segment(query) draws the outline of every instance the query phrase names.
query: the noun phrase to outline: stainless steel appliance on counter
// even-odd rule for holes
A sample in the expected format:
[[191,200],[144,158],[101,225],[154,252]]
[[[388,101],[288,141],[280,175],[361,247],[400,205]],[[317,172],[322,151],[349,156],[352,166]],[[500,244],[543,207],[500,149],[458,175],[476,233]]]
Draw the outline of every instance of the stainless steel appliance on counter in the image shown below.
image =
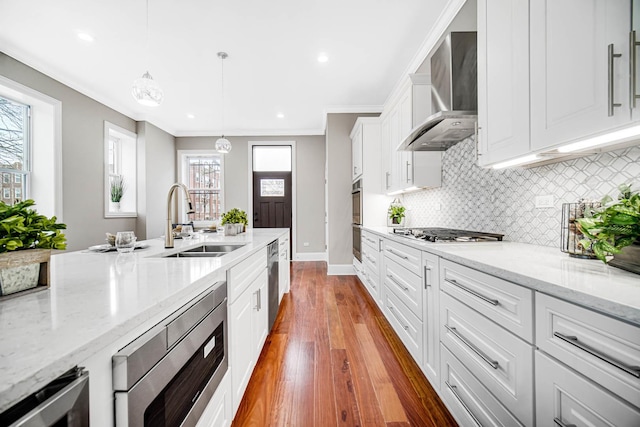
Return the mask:
[[361,261],[361,228],[363,223],[362,196],[361,180],[356,180],[352,186],[352,226],[353,254],[358,261]]
[[133,427],[194,426],[205,408],[228,369],[227,305],[227,282],[221,281],[152,328],[113,356],[113,379],[116,408],[116,425]]
[[37,426],[48,427],[89,427],[89,375],[82,367],[75,367],[53,381],[0,414],[0,426],[17,427]]
[[498,241],[502,241],[504,235],[503,234],[472,231],[446,228],[424,227],[417,227],[415,228],[395,228],[392,233],[403,236],[408,238],[417,239],[433,242],[475,242]]

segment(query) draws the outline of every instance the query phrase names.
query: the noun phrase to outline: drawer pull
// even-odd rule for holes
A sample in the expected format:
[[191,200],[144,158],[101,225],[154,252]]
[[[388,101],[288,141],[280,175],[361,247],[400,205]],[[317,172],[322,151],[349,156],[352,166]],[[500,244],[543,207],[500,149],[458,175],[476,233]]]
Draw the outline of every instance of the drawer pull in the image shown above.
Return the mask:
[[492,299],[465,286],[452,279],[446,279],[445,277],[445,281],[471,294],[495,306],[499,306],[499,301],[495,299]]
[[635,377],[640,379],[640,367],[636,366],[628,366],[622,362],[619,361],[610,356],[605,354],[600,351],[580,342],[577,337],[563,334],[559,332],[554,332],[554,336],[586,352],[610,364]]
[[394,283],[398,286],[405,291],[409,291],[409,288],[404,286],[394,278],[391,274],[387,274],[387,277]]
[[424,268],[424,276],[425,290],[426,288],[431,286],[430,281],[429,279],[430,275],[431,268],[425,265]]
[[562,427],[576,427],[576,425],[574,424],[567,424],[565,423],[560,419],[556,417],[554,418],[554,422],[557,426]]
[[397,252],[390,248],[387,248],[387,251],[406,260],[410,260],[409,259],[408,257]]
[[479,356],[488,364],[494,369],[498,369],[499,365],[499,361],[492,360],[481,350],[459,333],[455,327],[451,327],[445,324],[445,328],[448,330],[473,351]]
[[[403,324],[398,317],[394,314],[394,316],[398,321],[404,329],[404,330],[408,330],[409,328],[409,326]],[[388,305],[389,310],[393,313],[395,313],[393,306]]]
[[447,381],[445,381],[445,383],[450,390],[463,407],[473,420],[477,426],[482,427],[482,425],[479,421],[471,411],[470,409],[462,399],[460,395],[458,394],[457,390],[457,386],[451,384]]

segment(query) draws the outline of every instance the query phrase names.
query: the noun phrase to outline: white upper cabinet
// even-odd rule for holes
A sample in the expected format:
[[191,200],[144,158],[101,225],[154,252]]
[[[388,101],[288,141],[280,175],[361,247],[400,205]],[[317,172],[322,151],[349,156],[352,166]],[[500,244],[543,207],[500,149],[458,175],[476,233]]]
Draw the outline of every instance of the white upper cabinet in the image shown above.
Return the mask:
[[481,166],[486,166],[524,155],[530,150],[529,125],[529,0],[478,0],[478,124],[478,161]]
[[629,70],[629,40],[631,4],[629,0],[534,0],[530,4],[531,114],[531,147],[533,151],[557,146],[570,141],[584,138],[623,126],[631,122]]
[[362,174],[363,170],[363,137],[361,128],[357,128],[356,132],[352,136],[352,182],[359,178]]
[[387,104],[382,114],[381,126],[383,151],[384,155],[382,165],[382,190],[387,193],[406,190],[412,187],[426,188],[439,187],[441,183],[441,160],[442,154],[438,152],[419,152],[397,151],[397,147],[410,133],[412,129],[431,114],[431,86],[428,82],[430,76],[421,74],[416,74],[406,81],[397,97]]

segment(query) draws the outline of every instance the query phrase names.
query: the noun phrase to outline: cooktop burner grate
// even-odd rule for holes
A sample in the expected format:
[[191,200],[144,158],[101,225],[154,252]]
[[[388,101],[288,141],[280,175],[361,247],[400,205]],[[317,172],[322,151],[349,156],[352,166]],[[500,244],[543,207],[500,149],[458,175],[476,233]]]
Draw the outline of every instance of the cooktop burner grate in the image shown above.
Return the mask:
[[479,232],[475,231],[464,230],[444,228],[394,228],[393,233],[433,242],[440,241],[465,241],[469,242],[478,241],[502,241],[504,234]]

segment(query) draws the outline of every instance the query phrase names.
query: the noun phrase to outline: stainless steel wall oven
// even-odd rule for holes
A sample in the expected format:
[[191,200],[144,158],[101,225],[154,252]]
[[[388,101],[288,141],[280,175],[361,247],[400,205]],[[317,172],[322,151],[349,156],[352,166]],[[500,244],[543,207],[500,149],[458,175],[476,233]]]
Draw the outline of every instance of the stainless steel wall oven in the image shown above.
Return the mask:
[[352,186],[352,226],[353,256],[359,261],[361,261],[361,227],[363,222],[362,199],[362,193],[361,180],[356,180]]
[[226,282],[218,282],[209,290],[193,300],[125,347],[113,357],[113,377],[116,411],[116,425],[133,427],[194,426],[228,369]]

